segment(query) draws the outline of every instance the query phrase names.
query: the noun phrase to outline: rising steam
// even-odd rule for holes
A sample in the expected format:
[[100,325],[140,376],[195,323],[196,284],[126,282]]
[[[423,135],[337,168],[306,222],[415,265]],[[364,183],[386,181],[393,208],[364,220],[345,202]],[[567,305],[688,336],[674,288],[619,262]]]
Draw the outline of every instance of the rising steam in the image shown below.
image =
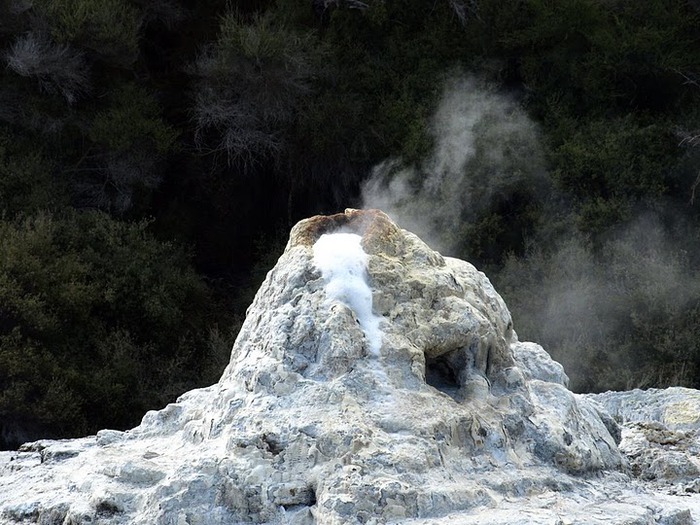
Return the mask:
[[691,363],[697,350],[697,329],[692,311],[700,308],[700,275],[693,266],[686,247],[668,229],[657,215],[646,214],[609,234],[598,251],[583,235],[574,233],[554,241],[552,245],[535,249],[525,257],[512,257],[497,276],[496,281],[512,312],[520,336],[538,341],[564,364],[572,379],[572,388],[576,390],[624,389],[653,386],[694,385],[693,368],[685,365]]
[[512,193],[523,188],[535,189],[546,180],[543,159],[535,125],[515,102],[486,85],[471,78],[460,77],[447,83],[430,127],[435,148],[430,158],[418,167],[406,166],[401,159],[388,160],[375,167],[372,174],[362,188],[363,208],[380,208],[390,215],[399,225],[419,235],[436,249],[449,254],[460,244],[463,225],[473,220],[491,205],[496,198],[506,198]]
[[[634,218],[593,240],[580,233],[574,225],[560,219],[571,216],[571,209],[559,210],[553,204],[542,211],[543,223],[528,233],[534,247],[520,256],[511,256],[500,270],[491,269],[490,275],[512,311],[517,332],[526,339],[539,342],[567,367],[575,390],[680,384],[697,387],[696,362],[700,353],[700,329],[697,322],[700,311],[700,274],[692,262],[700,236],[696,229],[684,226],[677,218],[648,214]],[[564,203],[577,200],[559,192],[549,183],[536,126],[515,101],[474,78],[460,77],[447,83],[429,129],[435,146],[429,158],[418,166],[410,166],[400,159],[390,159],[376,166],[362,190],[364,208],[382,208],[401,226],[416,233],[437,250],[450,255],[473,257],[470,253],[455,253],[467,245],[470,226],[488,214],[498,214],[508,227],[508,219],[503,219],[509,197],[519,192],[541,201]]]

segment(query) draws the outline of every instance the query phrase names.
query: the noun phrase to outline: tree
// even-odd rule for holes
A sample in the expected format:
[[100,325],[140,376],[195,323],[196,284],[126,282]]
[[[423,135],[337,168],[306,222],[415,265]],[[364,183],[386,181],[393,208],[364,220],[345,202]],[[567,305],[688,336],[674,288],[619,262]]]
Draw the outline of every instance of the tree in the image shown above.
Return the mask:
[[205,152],[226,154],[229,164],[235,164],[248,172],[258,163],[284,155],[289,133],[296,119],[301,99],[311,94],[310,81],[313,74],[313,42],[309,35],[289,29],[270,14],[254,15],[249,22],[237,13],[229,13],[222,18],[217,41],[203,51],[196,62],[193,71],[199,79],[194,104],[194,116],[197,128],[195,138],[199,148]]
[[53,214],[42,214],[16,222],[0,221],[0,350],[0,418],[42,427],[45,435],[59,436],[76,435],[108,426],[124,428],[134,425],[145,410],[162,405],[180,392],[199,383],[215,360],[218,367],[220,356],[212,354],[208,333],[214,322],[211,292],[191,268],[186,252],[178,246],[158,241],[147,232],[147,222],[133,224],[118,222],[99,212]]

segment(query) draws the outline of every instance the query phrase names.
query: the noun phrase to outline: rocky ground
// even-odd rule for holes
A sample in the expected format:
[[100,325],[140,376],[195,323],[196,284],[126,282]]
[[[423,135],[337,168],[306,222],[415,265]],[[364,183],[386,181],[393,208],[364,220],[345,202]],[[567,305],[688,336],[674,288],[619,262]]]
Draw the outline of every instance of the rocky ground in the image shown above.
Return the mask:
[[684,389],[577,396],[568,390],[566,372],[538,345],[518,341],[506,306],[483,274],[464,261],[442,257],[412,234],[399,228],[380,212],[348,210],[345,214],[304,220],[293,229],[287,249],[259,291],[233,349],[230,363],[217,385],[187,393],[164,409],[147,413],[138,427],[126,432],[106,430],[79,440],[30,442],[17,452],[0,452],[0,523],[200,525],[259,523],[322,525],[378,523],[437,524],[689,524],[700,518],[698,443],[699,393]]

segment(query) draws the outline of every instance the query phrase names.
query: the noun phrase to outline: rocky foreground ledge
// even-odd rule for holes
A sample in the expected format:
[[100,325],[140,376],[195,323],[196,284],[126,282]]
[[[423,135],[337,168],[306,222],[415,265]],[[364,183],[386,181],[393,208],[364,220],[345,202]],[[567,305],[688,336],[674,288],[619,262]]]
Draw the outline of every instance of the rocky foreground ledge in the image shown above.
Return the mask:
[[441,256],[379,211],[348,210],[344,214],[308,219],[294,227],[284,253],[259,290],[232,351],[230,364],[217,384],[185,394],[164,409],[147,413],[138,427],[126,432],[106,430],[82,439],[28,443],[18,452],[0,453],[0,523],[198,525],[263,523],[313,525],[401,523],[406,524],[690,524],[700,517],[698,442],[699,392],[681,389],[579,396],[568,391],[565,371],[539,346],[517,340],[507,308],[486,277],[467,262]]

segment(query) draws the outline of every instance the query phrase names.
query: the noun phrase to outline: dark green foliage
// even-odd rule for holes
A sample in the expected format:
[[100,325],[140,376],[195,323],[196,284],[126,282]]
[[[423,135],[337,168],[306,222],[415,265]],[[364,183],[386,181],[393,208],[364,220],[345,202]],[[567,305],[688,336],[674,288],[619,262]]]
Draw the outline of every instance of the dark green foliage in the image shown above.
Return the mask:
[[90,138],[94,143],[114,152],[122,153],[141,148],[155,151],[162,154],[167,152],[173,145],[175,138],[174,131],[163,122],[158,105],[151,95],[135,84],[126,84],[117,87],[111,95],[110,105],[104,110],[98,112],[89,131]]
[[[341,91],[348,100],[365,119],[365,128],[359,132],[368,135],[364,139],[364,155],[373,157],[394,155],[400,152],[404,158],[414,161],[427,153],[425,124],[442,90],[442,83],[460,63],[464,51],[464,29],[447,2],[432,3],[416,1],[399,4],[372,2],[366,11],[340,9],[333,12],[326,35],[335,56],[335,65],[333,92]],[[346,64],[355,64],[350,69]]]
[[552,145],[550,157],[552,175],[560,190],[573,198],[579,228],[583,231],[598,233],[615,224],[630,219],[639,202],[656,202],[667,193],[680,158],[677,137],[673,135],[671,126],[659,120],[654,121],[634,115],[619,118],[599,119],[580,122],[560,130],[558,137],[559,143]]
[[18,133],[12,134],[9,128],[0,127],[0,201],[2,212],[6,218],[43,209],[48,209],[67,204],[67,188],[54,178],[49,169],[49,163],[43,155],[40,147],[30,143]]
[[71,202],[78,207],[95,207],[121,214],[130,211],[142,212],[143,200],[161,182],[163,164],[175,141],[176,131],[164,121],[162,108],[155,98],[148,76],[142,74],[140,43],[156,12],[162,12],[166,22],[173,17],[165,4],[142,5],[120,0],[67,0],[59,2],[47,1],[11,8],[9,19],[15,28],[14,34],[7,35],[3,57],[8,66],[0,84],[0,100],[5,108],[0,112],[0,120],[12,126],[14,132],[23,131],[27,140],[43,144],[47,159],[46,170],[61,174],[61,183],[69,187]]
[[86,141],[84,154],[76,163],[66,169],[66,174],[72,178],[76,204],[122,213],[132,208],[136,194],[157,188],[162,178],[162,163],[175,144],[176,132],[162,120],[160,108],[150,93],[132,82],[114,87],[107,99],[106,107],[98,111],[90,125],[84,133]]
[[240,14],[228,13],[222,18],[217,42],[200,56],[196,64],[196,73],[201,79],[198,84],[194,111],[197,124],[196,140],[202,149],[210,153],[219,153],[227,156],[228,162],[240,165],[244,171],[251,171],[254,166],[272,157],[283,156],[286,149],[287,135],[296,118],[301,99],[310,94],[310,80],[313,74],[313,42],[310,34],[289,29],[271,14],[256,15],[248,22]]
[[42,423],[49,433],[56,435],[77,434],[107,426],[124,427],[135,424],[142,411],[162,405],[184,388],[196,384],[213,359],[208,346],[208,327],[212,297],[201,280],[192,270],[183,249],[156,240],[146,231],[147,223],[128,224],[115,221],[102,213],[43,214],[16,222],[0,222],[0,335],[0,388],[3,394],[0,404],[0,417]]
[[665,181],[673,167],[674,157],[678,155],[678,140],[670,134],[669,126],[658,123],[643,123],[630,116],[618,119],[602,119],[581,123],[552,153],[553,175],[563,189],[582,198],[598,197],[609,198],[620,196],[637,197],[657,197],[665,192]]
[[50,21],[52,27],[51,34],[56,41],[74,43],[110,58],[123,65],[128,65],[137,59],[141,26],[143,22],[143,12],[137,7],[136,3],[122,0],[64,0],[60,1],[40,0],[36,7],[38,12]]
[[531,89],[538,105],[548,97],[557,96],[573,115],[592,114],[608,115],[618,111],[625,113],[631,108],[657,111],[672,107],[685,98],[683,73],[693,72],[697,67],[699,55],[697,40],[698,13],[689,3],[673,0],[640,4],[626,0],[603,2],[599,0],[525,0],[514,13],[509,1],[494,11],[493,16],[498,18],[503,10],[509,11],[506,18],[512,25],[506,27],[497,44],[500,52],[517,58],[519,75]]

